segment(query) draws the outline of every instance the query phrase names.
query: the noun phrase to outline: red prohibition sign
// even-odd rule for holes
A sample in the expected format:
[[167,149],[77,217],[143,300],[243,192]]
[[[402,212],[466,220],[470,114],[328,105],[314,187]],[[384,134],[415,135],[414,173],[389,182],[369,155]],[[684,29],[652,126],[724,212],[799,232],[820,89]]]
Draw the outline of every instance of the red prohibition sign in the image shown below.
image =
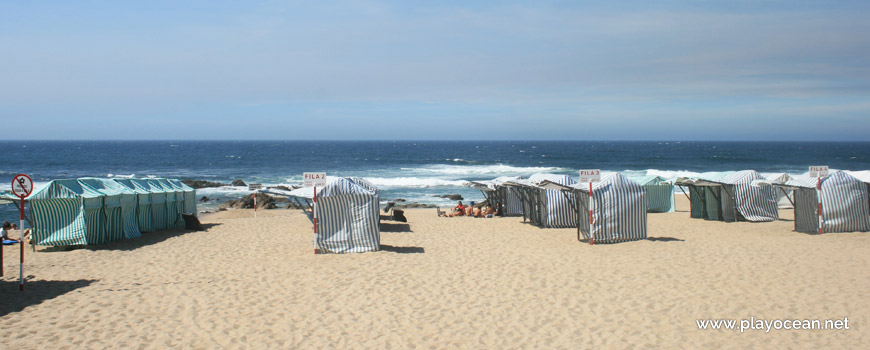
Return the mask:
[[20,198],[24,198],[31,194],[33,189],[33,181],[28,175],[24,174],[18,174],[13,178],[12,185],[12,189],[13,193]]

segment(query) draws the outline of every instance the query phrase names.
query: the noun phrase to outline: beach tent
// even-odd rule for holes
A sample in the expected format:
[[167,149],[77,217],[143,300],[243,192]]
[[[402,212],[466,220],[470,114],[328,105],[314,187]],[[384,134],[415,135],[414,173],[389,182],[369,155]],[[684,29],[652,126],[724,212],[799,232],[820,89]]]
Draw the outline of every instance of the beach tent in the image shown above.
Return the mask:
[[153,222],[151,196],[150,187],[147,183],[137,179],[114,179],[114,181],[126,189],[135,193],[137,200],[137,222],[140,232],[151,232],[156,231]]
[[62,180],[53,180],[24,199],[30,202],[31,216],[34,226],[31,235],[36,245],[55,246],[98,244],[108,243],[109,239],[106,234],[104,208],[103,203],[105,195],[82,185],[75,179],[66,179]]
[[137,212],[138,202],[136,193],[130,190],[110,179],[88,178],[77,179],[83,186],[98,192],[104,195],[104,211],[106,219],[106,229],[109,241],[115,241],[123,239],[130,239],[140,237],[141,233],[138,226]]
[[[366,181],[359,178],[330,178],[326,186],[321,188],[317,188],[317,232],[315,240],[315,249],[317,253],[343,253],[376,251],[380,250],[379,211],[379,190]],[[288,195],[296,199],[299,204],[304,203],[311,210],[313,206],[314,191],[311,186],[290,191]],[[305,212],[314,221],[311,212]]]
[[183,192],[183,199],[182,212],[190,215],[198,216],[197,207],[196,194],[196,190],[177,179],[166,179],[177,189]]
[[522,200],[518,191],[515,187],[504,185],[509,181],[521,180],[521,177],[499,177],[492,180],[482,181],[471,181],[470,185],[481,191],[488,202],[490,206],[495,206],[500,204],[499,212],[503,216],[523,216],[523,205]]
[[787,181],[783,183],[774,183],[773,186],[793,191],[794,195],[795,230],[799,232],[812,233],[819,233],[819,221],[818,208],[820,196],[822,204],[822,229],[823,233],[866,231],[870,231],[870,211],[867,185],[860,180],[842,171],[835,171],[821,179],[821,191],[818,190],[818,179],[805,176],[793,176]]
[[[615,173],[602,176],[601,181],[593,183],[591,194],[588,183],[576,183],[569,185],[565,185],[545,180],[540,185],[545,188],[573,193],[571,204],[577,216],[578,239],[582,237],[593,242],[613,243],[627,241],[642,240],[647,238],[647,223],[648,199],[647,190],[643,186],[620,174]],[[591,206],[592,212],[591,224],[589,212]]]
[[167,208],[168,197],[166,192],[158,181],[154,179],[134,179],[135,183],[139,184],[144,188],[151,193],[152,225],[154,231],[168,229]]
[[703,174],[695,178],[678,178],[675,184],[688,187],[690,192],[691,217],[730,222],[740,221],[761,222],[774,221],[778,219],[778,212],[775,191],[771,186],[758,185],[757,180],[765,180],[756,171],[750,170]]
[[167,194],[167,228],[184,227],[184,222],[181,215],[184,205],[184,192],[169,182],[169,180],[164,178],[157,178],[156,180]]
[[[858,179],[864,183],[866,186],[869,193],[870,191],[870,170],[864,170],[862,171],[847,171],[848,174]],[[870,210],[870,200],[868,200],[868,210]]]
[[629,178],[634,182],[645,188],[647,192],[648,212],[660,213],[667,212],[671,212],[675,211],[674,192],[674,184],[661,176],[650,175],[645,177]]
[[[793,208],[793,195],[792,191],[786,188],[780,187],[775,187],[775,192],[776,200],[778,208]],[[776,173],[765,176],[765,180],[761,182],[772,184],[781,184],[786,182],[792,177],[786,173]]]
[[511,186],[518,190],[523,204],[523,211],[524,219],[528,219],[532,224],[544,228],[557,228],[576,227],[577,223],[576,214],[569,203],[573,194],[555,189],[547,189],[540,186],[543,181],[564,185],[571,185],[577,183],[567,175],[561,175],[537,173],[524,180],[510,180],[505,182],[505,186]]

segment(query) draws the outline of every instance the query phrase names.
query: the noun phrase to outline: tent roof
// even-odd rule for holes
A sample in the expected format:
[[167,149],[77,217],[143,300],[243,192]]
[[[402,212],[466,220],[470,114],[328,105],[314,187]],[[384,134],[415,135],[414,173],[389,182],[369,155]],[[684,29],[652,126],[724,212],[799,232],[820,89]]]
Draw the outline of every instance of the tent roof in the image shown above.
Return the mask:
[[[545,179],[545,181],[541,183],[541,187],[549,189],[556,189],[566,191],[578,191],[588,193],[589,191],[589,183],[574,183],[569,185],[559,184]],[[600,181],[592,183],[592,190],[593,192],[614,182],[619,181],[633,181],[629,178],[617,173],[603,174]]]
[[655,185],[665,183],[670,184],[670,182],[665,178],[661,176],[655,175],[646,175],[648,176],[636,177],[627,177],[631,180],[643,186],[646,185]]
[[81,178],[77,180],[87,187],[105,195],[113,196],[115,195],[130,194],[134,194],[134,192],[119,184],[118,183],[108,179],[94,178]]
[[[346,194],[365,194],[374,196],[378,195],[377,189],[370,183],[359,178],[330,178],[326,186],[317,188],[317,196],[336,196]],[[314,187],[304,187],[287,192],[288,196],[310,199],[314,197]]]
[[866,183],[870,184],[870,170],[865,170],[861,171],[846,171],[846,173],[856,178],[865,183]]

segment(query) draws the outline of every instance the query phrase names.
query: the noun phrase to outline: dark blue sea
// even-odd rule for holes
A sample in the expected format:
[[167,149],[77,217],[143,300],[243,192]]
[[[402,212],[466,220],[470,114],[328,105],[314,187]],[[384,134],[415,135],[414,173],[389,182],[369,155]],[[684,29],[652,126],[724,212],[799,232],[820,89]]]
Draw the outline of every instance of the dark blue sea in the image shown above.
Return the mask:
[[[832,169],[855,170],[870,170],[870,142],[574,142],[516,141],[143,141],[0,141],[0,190],[9,190],[12,177],[19,173],[29,174],[38,186],[53,179],[84,177],[161,177],[207,180],[228,183],[235,179],[270,185],[300,183],[302,172],[325,172],[330,176],[356,176],[365,178],[382,189],[382,200],[402,198],[408,201],[447,206],[452,203],[432,195],[459,193],[469,200],[482,200],[482,194],[464,185],[466,181],[491,179],[503,175],[527,176],[537,172],[545,172],[575,175],[580,168],[594,168],[635,176],[652,174],[672,178],[706,172],[751,169],[764,173],[804,173],[810,165],[829,165]],[[198,190],[198,195],[212,198],[203,208],[213,208],[223,200],[241,197],[249,192],[244,187],[221,187]],[[4,219],[15,219],[12,205],[0,207]]]

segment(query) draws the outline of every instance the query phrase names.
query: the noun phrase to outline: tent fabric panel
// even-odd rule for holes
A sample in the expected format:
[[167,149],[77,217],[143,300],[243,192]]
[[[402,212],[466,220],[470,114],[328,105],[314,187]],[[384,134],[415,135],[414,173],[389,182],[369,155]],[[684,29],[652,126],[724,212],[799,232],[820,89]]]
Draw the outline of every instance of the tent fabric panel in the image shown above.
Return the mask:
[[316,246],[321,252],[332,253],[344,253],[376,251],[380,249],[379,230],[379,221],[377,197],[365,194],[328,195],[318,199],[317,205],[318,215],[318,232],[316,240]]
[[704,195],[705,203],[705,209],[704,218],[708,220],[721,220],[721,212],[720,208],[721,204],[721,186],[704,186],[699,189],[705,191]]
[[822,180],[822,209],[823,229],[825,233],[846,232],[865,232],[870,230],[870,214],[866,205],[868,201],[868,196],[865,183],[843,172],[836,172]]
[[778,220],[778,208],[775,191],[775,188],[771,186],[758,186],[746,183],[735,185],[736,189],[736,193],[737,209],[746,221],[755,222],[768,222]]
[[550,228],[565,228],[577,226],[577,217],[575,212],[568,201],[575,195],[572,193],[568,193],[569,198],[566,198],[564,193],[559,190],[546,189],[542,190],[545,199],[546,207],[545,216],[546,220],[543,227]]
[[594,218],[592,232],[596,242],[619,242],[646,239],[647,235],[647,196],[644,188],[621,175],[611,177],[596,190],[593,193],[594,202],[593,213]]
[[706,202],[705,195],[705,191],[702,187],[692,186],[688,186],[689,190],[690,204],[690,217],[692,218],[701,219],[705,218],[705,211],[704,206]]
[[738,222],[741,218],[737,206],[736,193],[736,189],[734,185],[724,185],[719,187],[720,199],[721,217],[722,221],[729,222]]
[[798,188],[794,190],[795,204],[794,208],[795,214],[795,230],[799,232],[810,233],[817,233],[819,228],[818,217],[818,198],[816,189],[802,188]]
[[658,184],[651,184],[643,185],[647,192],[648,212],[654,212],[658,213],[667,212],[675,212],[674,188],[674,184],[664,183],[660,183]]
[[85,223],[82,208],[81,199],[71,198],[57,198],[53,199],[30,200],[31,215],[34,225],[31,235],[36,245],[49,246],[59,246],[82,245],[88,244],[87,237],[85,233]]

